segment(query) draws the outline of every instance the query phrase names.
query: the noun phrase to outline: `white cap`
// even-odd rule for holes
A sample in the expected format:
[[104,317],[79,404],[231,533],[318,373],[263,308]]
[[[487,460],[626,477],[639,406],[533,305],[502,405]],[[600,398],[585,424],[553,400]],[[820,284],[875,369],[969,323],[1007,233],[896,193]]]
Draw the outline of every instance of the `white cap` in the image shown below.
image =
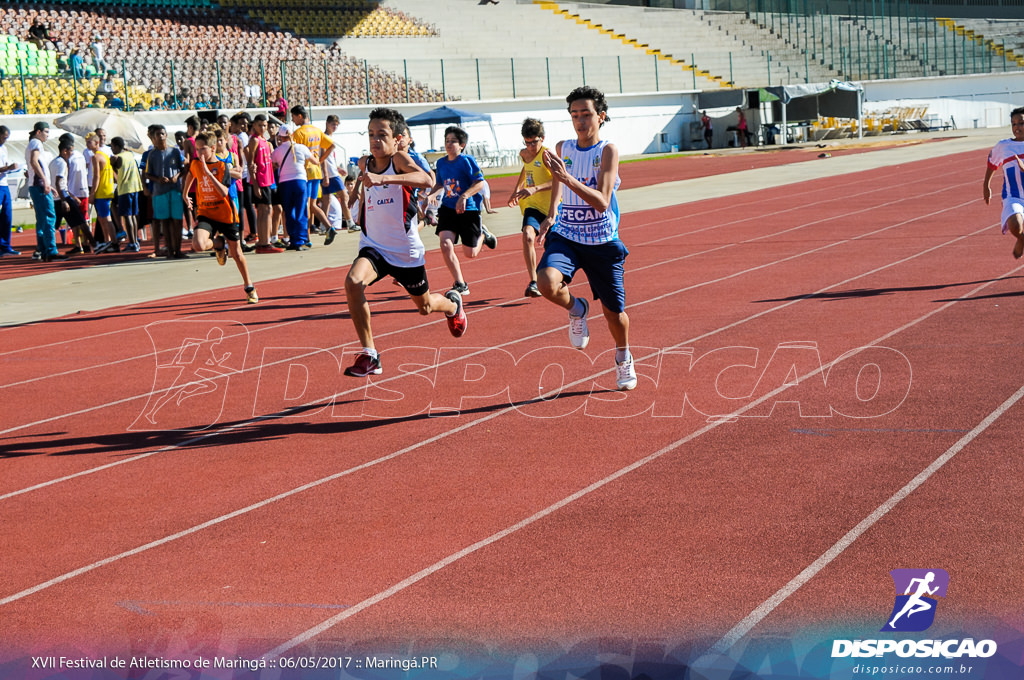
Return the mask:
[[286,136],[290,135],[295,132],[296,128],[293,123],[283,123],[280,127],[277,133],[278,136]]

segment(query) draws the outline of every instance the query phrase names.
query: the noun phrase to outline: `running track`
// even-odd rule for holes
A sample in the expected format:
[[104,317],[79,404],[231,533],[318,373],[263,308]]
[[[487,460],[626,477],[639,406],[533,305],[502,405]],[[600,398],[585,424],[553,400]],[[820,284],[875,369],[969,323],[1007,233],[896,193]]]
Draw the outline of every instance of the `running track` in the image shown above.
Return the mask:
[[[386,371],[370,385],[340,375],[356,347],[344,307],[340,268],[265,283],[255,308],[220,300],[215,292],[0,330],[4,357],[0,553],[1,662],[41,652],[270,655],[443,647],[566,648],[597,637],[676,641],[694,652],[726,651],[750,638],[841,625],[873,637],[891,607],[893,567],[942,567],[952,576],[933,634],[971,622],[1020,630],[1021,456],[1024,384],[1019,336],[1024,272],[995,227],[999,212],[980,203],[976,173],[949,173],[949,167],[981,168],[985,154],[970,153],[801,184],[798,202],[769,190],[625,216],[621,232],[630,249],[627,286],[641,386],[628,396],[612,392],[610,338],[599,313],[591,316],[591,345],[584,354],[566,348],[564,314],[542,300],[524,300],[519,249],[503,248],[465,265],[472,284],[469,333],[454,343],[440,318],[419,318],[391,285],[378,284],[370,302]],[[142,417],[171,383],[167,371],[184,337],[203,337],[216,326],[230,355],[215,393],[163,406],[151,428]],[[443,266],[434,251],[427,264],[441,281]]]

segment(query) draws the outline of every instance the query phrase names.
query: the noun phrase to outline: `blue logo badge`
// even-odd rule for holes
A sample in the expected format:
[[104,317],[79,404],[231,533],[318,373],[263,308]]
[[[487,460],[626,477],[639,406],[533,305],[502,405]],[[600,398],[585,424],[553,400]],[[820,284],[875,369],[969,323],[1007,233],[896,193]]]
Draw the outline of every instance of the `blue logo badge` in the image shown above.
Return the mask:
[[937,597],[945,597],[950,575],[944,569],[895,569],[890,572],[897,593],[892,611],[882,631],[918,632],[926,630],[933,624],[937,606]]

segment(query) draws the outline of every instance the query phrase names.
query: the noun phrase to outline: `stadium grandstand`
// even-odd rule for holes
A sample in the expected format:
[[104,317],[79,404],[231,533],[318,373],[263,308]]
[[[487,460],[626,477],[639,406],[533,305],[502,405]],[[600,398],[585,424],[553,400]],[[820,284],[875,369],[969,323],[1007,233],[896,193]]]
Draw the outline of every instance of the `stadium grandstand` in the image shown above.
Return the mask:
[[547,96],[584,81],[611,92],[706,90],[848,80],[870,80],[1008,71],[1024,68],[1024,22],[1019,17],[1023,0],[965,5],[958,19],[956,6],[901,1],[735,0],[688,2],[581,3],[514,0],[485,5],[475,0],[217,0],[66,0],[54,2],[15,2],[0,7],[0,113],[59,113],[93,105],[137,110],[266,107],[281,93],[290,103],[337,105]]

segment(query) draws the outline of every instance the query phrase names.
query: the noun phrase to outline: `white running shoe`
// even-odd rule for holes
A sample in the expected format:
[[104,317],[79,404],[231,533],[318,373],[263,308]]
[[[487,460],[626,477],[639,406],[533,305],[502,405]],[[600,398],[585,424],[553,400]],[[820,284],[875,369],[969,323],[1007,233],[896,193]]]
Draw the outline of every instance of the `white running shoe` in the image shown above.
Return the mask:
[[627,391],[632,390],[636,387],[638,382],[632,357],[623,363],[616,362],[617,386],[619,391]]
[[582,315],[578,317],[570,313],[569,316],[569,334],[570,342],[573,347],[581,350],[585,348],[589,342],[589,332],[587,322],[587,317],[589,313],[589,305],[586,299],[580,298],[576,298],[583,304],[584,310]]

